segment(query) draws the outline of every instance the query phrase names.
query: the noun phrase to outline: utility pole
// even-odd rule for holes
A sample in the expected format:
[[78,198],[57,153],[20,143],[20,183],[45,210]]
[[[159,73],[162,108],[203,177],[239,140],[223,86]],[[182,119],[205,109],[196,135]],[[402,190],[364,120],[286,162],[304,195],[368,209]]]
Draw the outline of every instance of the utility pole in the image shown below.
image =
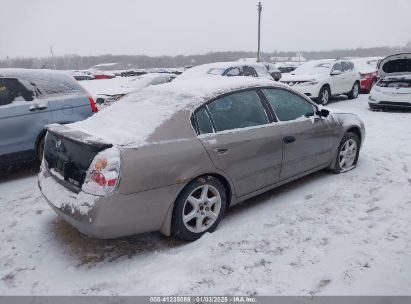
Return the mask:
[[262,5],[260,1],[258,4],[258,47],[257,58],[257,62],[260,62],[260,37],[261,23],[261,19]]
[[54,68],[54,70],[56,70],[56,66],[54,56],[53,50],[51,45],[50,48],[53,64]]

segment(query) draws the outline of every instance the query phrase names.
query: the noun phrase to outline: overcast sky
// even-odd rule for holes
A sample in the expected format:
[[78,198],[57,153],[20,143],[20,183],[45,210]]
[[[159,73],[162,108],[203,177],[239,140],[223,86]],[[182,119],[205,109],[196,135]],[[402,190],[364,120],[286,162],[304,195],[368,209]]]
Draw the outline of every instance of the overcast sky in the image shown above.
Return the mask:
[[[212,51],[256,51],[257,15],[257,0],[57,0],[0,0],[1,7],[0,20],[0,58],[24,56],[49,56],[51,44],[56,55],[73,54],[86,55],[115,54],[145,54],[150,56],[206,53]],[[332,49],[380,46],[400,46],[411,40],[411,0],[263,0],[262,31],[262,51],[328,50]]]

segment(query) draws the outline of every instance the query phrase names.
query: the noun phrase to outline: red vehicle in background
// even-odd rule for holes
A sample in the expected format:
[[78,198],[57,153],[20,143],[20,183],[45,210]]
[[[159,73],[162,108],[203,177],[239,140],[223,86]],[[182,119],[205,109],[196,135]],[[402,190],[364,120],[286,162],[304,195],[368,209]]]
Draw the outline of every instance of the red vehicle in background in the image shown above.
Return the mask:
[[377,70],[377,63],[384,57],[367,57],[363,58],[356,58],[351,60],[355,65],[359,71],[361,75],[360,88],[361,86],[361,93],[368,94],[373,86],[377,83],[378,79]]
[[94,70],[93,72],[95,79],[108,79],[115,78],[115,75],[112,73],[108,72],[98,71]]

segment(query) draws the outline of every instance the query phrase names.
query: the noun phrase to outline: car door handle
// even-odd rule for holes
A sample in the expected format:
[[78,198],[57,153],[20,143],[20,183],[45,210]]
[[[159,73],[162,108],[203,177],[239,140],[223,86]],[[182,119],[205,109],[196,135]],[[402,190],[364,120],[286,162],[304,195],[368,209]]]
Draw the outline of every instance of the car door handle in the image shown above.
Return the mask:
[[295,142],[296,138],[293,136],[287,136],[283,137],[283,141],[286,145],[287,144]]
[[214,148],[213,151],[220,155],[223,155],[228,154],[229,150],[230,149],[224,148]]
[[47,109],[47,106],[45,105],[40,105],[36,103],[31,105],[30,104],[29,110],[32,111],[42,110]]

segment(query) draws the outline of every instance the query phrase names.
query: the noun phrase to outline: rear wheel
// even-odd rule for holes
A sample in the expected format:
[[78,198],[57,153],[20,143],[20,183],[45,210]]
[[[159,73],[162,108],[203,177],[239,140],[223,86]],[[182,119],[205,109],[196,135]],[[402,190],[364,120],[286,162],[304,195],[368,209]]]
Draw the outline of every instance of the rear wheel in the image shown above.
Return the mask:
[[360,90],[358,82],[355,82],[351,90],[347,95],[349,99],[355,99],[357,98],[359,94],[359,90]]
[[328,86],[323,86],[320,90],[318,97],[316,100],[318,104],[324,105],[328,104],[329,100],[330,100],[331,94],[330,90]]
[[201,237],[204,233],[213,231],[218,225],[224,213],[226,206],[226,190],[219,180],[211,176],[205,176],[197,179],[188,184],[179,196],[176,201],[173,212],[172,227],[172,234],[185,241],[193,241]]
[[351,132],[347,132],[344,136],[340,143],[337,156],[336,163],[334,170],[335,173],[341,173],[349,171],[356,167],[359,155],[360,140],[356,134]]

